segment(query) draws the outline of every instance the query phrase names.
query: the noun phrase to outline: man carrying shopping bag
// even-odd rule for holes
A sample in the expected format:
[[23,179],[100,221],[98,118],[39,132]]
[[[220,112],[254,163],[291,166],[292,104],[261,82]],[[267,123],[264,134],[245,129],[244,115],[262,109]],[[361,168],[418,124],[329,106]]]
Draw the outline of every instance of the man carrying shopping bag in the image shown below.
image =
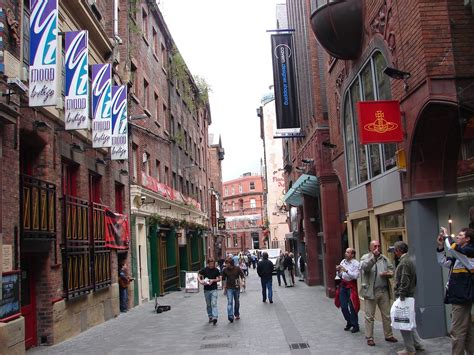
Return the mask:
[[[394,254],[399,259],[399,263],[395,273],[395,296],[397,299],[394,304],[404,301],[408,298],[413,298],[413,300],[409,300],[409,303],[413,302],[412,309],[414,313],[414,296],[417,282],[415,265],[411,258],[407,255],[408,251],[408,246],[404,241],[399,241],[394,244]],[[409,329],[400,329],[405,345],[405,349],[396,353],[400,355],[415,355],[417,351],[423,351],[424,347],[422,341],[417,332],[416,328],[416,324],[413,318],[413,322]],[[392,327],[398,330],[397,323],[392,318]]]

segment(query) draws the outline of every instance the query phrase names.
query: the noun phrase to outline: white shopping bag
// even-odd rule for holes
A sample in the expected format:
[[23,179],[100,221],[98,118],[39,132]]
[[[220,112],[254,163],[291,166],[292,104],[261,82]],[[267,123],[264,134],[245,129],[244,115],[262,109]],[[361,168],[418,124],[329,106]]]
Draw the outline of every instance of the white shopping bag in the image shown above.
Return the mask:
[[412,297],[406,297],[404,301],[402,301],[398,297],[394,302],[390,310],[392,328],[400,330],[406,330],[408,331],[416,328],[415,311],[415,299]]

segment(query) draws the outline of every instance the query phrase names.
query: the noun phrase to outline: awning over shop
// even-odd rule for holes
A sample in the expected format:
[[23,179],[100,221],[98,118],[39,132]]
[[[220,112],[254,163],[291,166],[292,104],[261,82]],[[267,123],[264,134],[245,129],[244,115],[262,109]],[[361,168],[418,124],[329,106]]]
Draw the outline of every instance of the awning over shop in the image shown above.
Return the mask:
[[284,199],[285,203],[295,206],[299,206],[303,204],[303,195],[308,195],[314,197],[319,196],[319,183],[317,177],[313,175],[303,174],[298,179],[288,191],[285,195]]

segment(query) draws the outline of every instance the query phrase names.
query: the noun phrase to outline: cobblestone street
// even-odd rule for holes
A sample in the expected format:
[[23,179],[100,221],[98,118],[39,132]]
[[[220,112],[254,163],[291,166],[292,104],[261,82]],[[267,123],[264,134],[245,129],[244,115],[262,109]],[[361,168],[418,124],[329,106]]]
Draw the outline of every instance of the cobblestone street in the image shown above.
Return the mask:
[[[171,311],[159,314],[153,312],[155,302],[149,302],[133,309],[127,313],[85,332],[74,338],[52,347],[40,347],[30,350],[27,354],[150,354],[155,353],[182,354],[205,353],[212,352],[222,354],[244,353],[267,354],[309,353],[314,354],[394,354],[403,348],[400,332],[394,331],[400,342],[395,344],[384,342],[381,322],[376,322],[375,331],[376,347],[367,347],[363,329],[363,314],[359,312],[360,333],[352,334],[343,330],[345,323],[340,312],[334,305],[332,299],[325,298],[323,287],[308,287],[302,282],[297,282],[296,287],[291,288],[279,287],[274,277],[274,304],[262,303],[259,279],[255,271],[251,269],[246,291],[241,296],[241,319],[231,324],[227,321],[225,297],[219,292],[219,320],[216,326],[208,324],[202,288],[199,293],[173,292],[159,299],[160,304],[171,304]],[[448,337],[426,340],[426,354],[450,354],[450,341]],[[300,349],[298,344],[308,344],[308,348]],[[290,344],[299,348],[290,350]]]

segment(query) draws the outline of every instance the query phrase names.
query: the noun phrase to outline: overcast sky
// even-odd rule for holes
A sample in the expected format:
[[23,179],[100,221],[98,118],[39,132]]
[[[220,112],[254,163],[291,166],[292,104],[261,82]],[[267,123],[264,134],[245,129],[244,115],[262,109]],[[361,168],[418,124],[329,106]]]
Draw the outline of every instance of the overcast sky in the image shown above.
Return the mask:
[[238,177],[246,172],[260,173],[260,162],[263,156],[263,147],[259,132],[259,120],[256,114],[256,110],[263,95],[269,92],[269,86],[273,84],[270,42],[270,34],[265,31],[276,29],[276,4],[284,3],[284,0],[160,0],[160,7],[168,27],[177,46],[193,75],[203,77],[211,87],[210,101],[212,121],[209,132],[214,133],[216,143],[220,133],[225,151],[225,158],[223,162],[223,180],[227,181]]

